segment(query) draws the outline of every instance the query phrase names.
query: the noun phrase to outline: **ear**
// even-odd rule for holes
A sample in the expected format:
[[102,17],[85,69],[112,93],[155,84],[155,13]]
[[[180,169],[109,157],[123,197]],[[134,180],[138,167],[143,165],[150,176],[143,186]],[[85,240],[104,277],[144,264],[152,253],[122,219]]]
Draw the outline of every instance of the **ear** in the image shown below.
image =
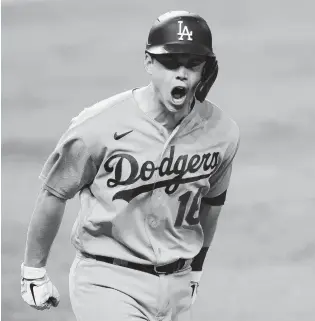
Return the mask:
[[145,70],[151,75],[152,74],[153,60],[153,59],[150,54],[146,52],[145,54],[144,63]]

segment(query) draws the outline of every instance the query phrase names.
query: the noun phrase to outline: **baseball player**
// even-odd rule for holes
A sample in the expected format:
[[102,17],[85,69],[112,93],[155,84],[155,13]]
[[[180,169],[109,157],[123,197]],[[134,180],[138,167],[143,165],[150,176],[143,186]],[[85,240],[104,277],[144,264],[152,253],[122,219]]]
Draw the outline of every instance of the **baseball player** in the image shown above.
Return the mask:
[[21,267],[21,291],[23,299],[31,306],[39,310],[58,306],[60,294],[50,280],[46,271],[47,258],[63,216],[67,200],[79,194],[81,207],[72,231],[72,242],[76,250],[76,256],[71,268],[69,285],[72,308],[78,321],[179,320],[181,315],[190,308],[196,298],[204,261],[215,231],[218,217],[225,200],[231,174],[232,162],[239,146],[239,128],[233,120],[206,97],[218,74],[217,60],[212,48],[212,36],[206,21],[198,15],[184,11],[172,11],[164,14],[157,19],[150,30],[145,52],[144,65],[151,79],[147,86],[126,91],[83,110],[71,123],[46,162],[40,175],[43,183],[29,227],[24,261]]

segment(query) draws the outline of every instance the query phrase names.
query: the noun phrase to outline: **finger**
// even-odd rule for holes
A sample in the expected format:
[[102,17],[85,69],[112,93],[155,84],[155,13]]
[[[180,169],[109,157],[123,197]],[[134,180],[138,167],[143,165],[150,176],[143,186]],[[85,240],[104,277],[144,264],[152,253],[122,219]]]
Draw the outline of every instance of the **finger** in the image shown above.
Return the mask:
[[57,307],[59,303],[59,300],[56,298],[52,297],[51,296],[47,302],[53,306],[53,307]]
[[50,309],[50,304],[46,304],[46,303],[44,304],[39,306],[37,305],[32,305],[30,306],[37,310],[41,310],[39,311]]
[[53,287],[52,294],[49,299],[50,299],[53,306],[56,307],[57,307],[60,301],[60,295],[58,291],[55,287]]

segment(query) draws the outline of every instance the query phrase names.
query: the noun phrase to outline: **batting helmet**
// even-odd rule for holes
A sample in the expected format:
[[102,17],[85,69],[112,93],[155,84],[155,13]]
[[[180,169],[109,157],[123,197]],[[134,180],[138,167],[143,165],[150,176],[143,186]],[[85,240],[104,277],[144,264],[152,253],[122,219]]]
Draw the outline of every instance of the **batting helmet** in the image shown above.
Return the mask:
[[196,14],[185,11],[172,11],[164,14],[157,18],[149,33],[145,51],[153,55],[168,54],[186,54],[184,53],[206,56],[207,58],[207,62],[204,68],[201,80],[197,87],[195,95],[198,100],[202,102],[206,97],[218,74],[218,66],[216,58],[212,48],[212,35],[209,27],[207,23],[203,18]]

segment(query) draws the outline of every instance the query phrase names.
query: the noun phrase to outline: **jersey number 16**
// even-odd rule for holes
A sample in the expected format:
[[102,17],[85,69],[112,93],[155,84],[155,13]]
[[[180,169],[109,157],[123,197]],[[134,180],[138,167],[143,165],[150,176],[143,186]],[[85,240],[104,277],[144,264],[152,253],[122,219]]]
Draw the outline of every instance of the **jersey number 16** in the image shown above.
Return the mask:
[[[199,201],[202,188],[199,188],[198,192],[194,195],[192,202],[185,219],[188,224],[191,225],[195,225],[199,223]],[[186,211],[186,209],[187,205],[192,193],[191,191],[188,191],[180,196],[179,196],[178,200],[180,204],[179,205],[179,206],[175,223],[175,227],[180,227],[183,223]]]

